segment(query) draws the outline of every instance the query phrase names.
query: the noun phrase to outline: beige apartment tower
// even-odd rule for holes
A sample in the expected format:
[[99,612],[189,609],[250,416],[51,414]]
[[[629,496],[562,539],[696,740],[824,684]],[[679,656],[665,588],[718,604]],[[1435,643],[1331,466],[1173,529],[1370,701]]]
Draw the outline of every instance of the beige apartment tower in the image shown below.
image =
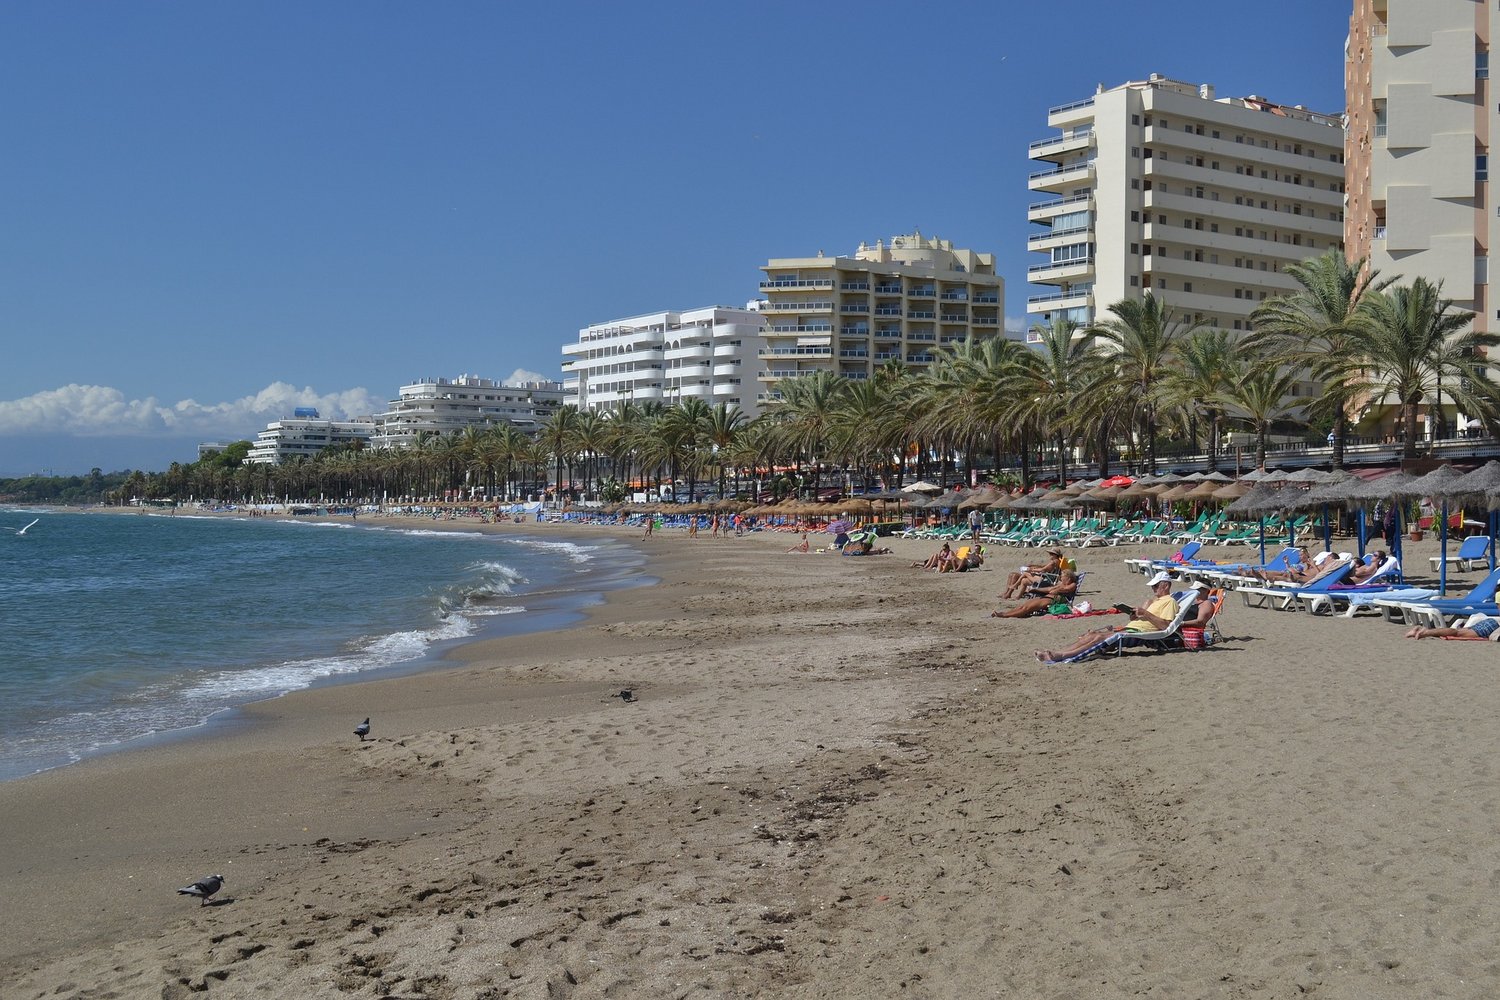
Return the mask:
[[995,273],[994,255],[953,248],[949,242],[914,233],[860,247],[851,257],[772,258],[763,268],[761,312],[767,317],[758,368],[761,402],[779,398],[778,381],[826,369],[857,380],[871,378],[877,366],[894,359],[919,367],[930,363],[934,347],[1001,335],[1004,315],[1004,281]]
[[1499,12],[1495,3],[1470,0],[1355,0],[1346,50],[1348,197],[1345,240],[1350,258],[1367,257],[1382,276],[1443,282],[1443,295],[1476,314],[1475,329],[1492,331],[1500,327],[1497,304],[1488,294],[1489,254],[1500,219],[1488,196],[1488,147],[1500,113],[1488,84],[1489,45]]
[[1183,317],[1229,330],[1248,330],[1250,313],[1262,299],[1294,289],[1296,283],[1282,271],[1287,264],[1343,245],[1344,154],[1341,118],[1258,97],[1215,98],[1213,86],[1182,83],[1153,74],[1148,80],[1098,90],[1092,97],[1048,109],[1048,125],[1059,133],[1030,144],[1029,157],[1040,165],[1029,177],[1029,190],[1046,197],[1029,205],[1028,218],[1035,226],[1027,248],[1043,256],[1028,269],[1027,314],[1032,325],[1066,317],[1083,325],[1107,317],[1108,306],[1151,289]]

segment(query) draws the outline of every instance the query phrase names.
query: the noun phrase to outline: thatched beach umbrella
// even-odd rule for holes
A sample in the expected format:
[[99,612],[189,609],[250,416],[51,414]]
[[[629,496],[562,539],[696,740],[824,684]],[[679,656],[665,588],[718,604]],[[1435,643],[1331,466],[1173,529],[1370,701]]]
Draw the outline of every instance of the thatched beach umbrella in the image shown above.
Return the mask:
[[1211,495],[1215,499],[1230,501],[1237,500],[1249,493],[1253,486],[1242,482],[1230,482],[1215,489]]
[[1444,464],[1437,469],[1413,480],[1404,487],[1404,495],[1410,497],[1439,497],[1439,539],[1440,543],[1439,584],[1440,595],[1446,593],[1446,559],[1448,516],[1450,491],[1454,483],[1464,478],[1464,474],[1449,464]]

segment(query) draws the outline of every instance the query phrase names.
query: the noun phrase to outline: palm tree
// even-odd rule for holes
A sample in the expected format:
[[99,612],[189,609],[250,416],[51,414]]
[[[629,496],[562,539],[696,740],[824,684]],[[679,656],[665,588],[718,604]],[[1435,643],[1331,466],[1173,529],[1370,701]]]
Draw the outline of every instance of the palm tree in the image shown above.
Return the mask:
[[1104,357],[1097,344],[1098,331],[1082,329],[1071,319],[1056,316],[1050,324],[1037,324],[1032,328],[1039,350],[1024,350],[1005,384],[1005,394],[1010,402],[1003,413],[1011,425],[1021,427],[1055,444],[1058,452],[1058,476],[1060,484],[1067,484],[1067,452],[1087,405],[1089,391],[1101,376]]
[[1291,416],[1298,405],[1291,393],[1300,378],[1298,371],[1271,362],[1258,364],[1246,371],[1231,371],[1224,397],[1234,413],[1244,419],[1256,436],[1256,449],[1255,462],[1257,468],[1264,469],[1268,433],[1273,423]]
[[1236,368],[1234,352],[1230,345],[1228,332],[1217,328],[1208,328],[1195,331],[1178,345],[1175,368],[1169,372],[1167,399],[1171,405],[1184,408],[1195,421],[1201,415],[1207,423],[1206,449],[1209,472],[1217,471],[1219,424],[1223,411],[1223,398]]
[[1374,400],[1394,399],[1400,410],[1400,425],[1404,436],[1403,459],[1416,458],[1417,409],[1429,395],[1437,406],[1445,392],[1459,408],[1492,425],[1500,416],[1500,401],[1495,384],[1481,371],[1482,351],[1500,344],[1500,335],[1476,331],[1469,326],[1474,314],[1454,309],[1452,301],[1441,297],[1442,283],[1431,283],[1419,276],[1408,286],[1398,285],[1368,296],[1350,331],[1347,353],[1339,361],[1339,376],[1351,379],[1362,376]]
[[1141,299],[1122,300],[1108,307],[1113,317],[1097,325],[1097,333],[1101,341],[1116,350],[1113,360],[1118,380],[1119,404],[1146,444],[1146,469],[1154,474],[1156,467],[1156,445],[1161,411],[1166,403],[1167,382],[1165,376],[1171,368],[1176,344],[1198,328],[1195,324],[1178,318],[1170,307],[1147,289]]
[[543,425],[537,440],[545,449],[548,455],[555,463],[555,481],[559,497],[563,488],[565,465],[569,481],[571,480],[575,433],[579,412],[574,404],[565,404],[552,413]]
[[834,372],[822,370],[806,375],[783,380],[777,384],[783,396],[770,411],[776,419],[785,423],[786,443],[792,447],[800,460],[805,459],[814,467],[812,487],[815,493],[819,485],[818,464],[827,456],[826,447],[837,424],[840,407],[849,386],[849,380]]
[[1361,304],[1369,293],[1382,291],[1396,279],[1377,281],[1379,272],[1367,268],[1367,258],[1351,262],[1340,250],[1331,249],[1322,255],[1289,265],[1283,270],[1302,286],[1292,294],[1274,297],[1259,304],[1250,317],[1255,331],[1244,343],[1248,350],[1275,356],[1285,363],[1300,367],[1324,384],[1323,395],[1308,408],[1311,415],[1331,418],[1333,426],[1333,468],[1343,468],[1349,404],[1358,388],[1357,372],[1342,361],[1347,357],[1350,329],[1361,311]]
[[721,402],[710,412],[704,432],[706,441],[714,451],[719,470],[718,490],[721,498],[725,496],[726,468],[734,466],[735,492],[738,492],[738,468],[731,459],[731,454],[736,441],[748,423],[746,416],[738,407]]

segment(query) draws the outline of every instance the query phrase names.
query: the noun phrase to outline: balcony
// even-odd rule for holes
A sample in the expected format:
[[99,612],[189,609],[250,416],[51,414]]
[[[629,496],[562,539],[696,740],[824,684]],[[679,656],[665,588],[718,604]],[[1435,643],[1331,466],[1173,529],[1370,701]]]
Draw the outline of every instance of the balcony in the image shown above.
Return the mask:
[[899,284],[877,284],[873,290],[879,294],[889,294],[898,295],[902,294],[902,286]]
[[845,325],[840,327],[839,331],[842,335],[857,336],[863,337],[869,335],[869,327],[862,325]]
[[774,325],[767,328],[767,332],[781,334],[820,333],[832,332],[832,323],[819,323],[817,324]]
[[936,318],[934,311],[919,311],[913,310],[908,313],[909,318],[915,320],[931,320]]
[[1085,235],[1091,232],[1093,228],[1090,224],[1059,229],[1053,229],[1031,234],[1028,238],[1028,249],[1037,249],[1041,245],[1051,240],[1077,235]]
[[1089,148],[1093,141],[1093,130],[1089,127],[1031,142],[1028,146],[1028,155],[1030,159],[1044,160],[1065,155]]
[[931,332],[914,332],[909,335],[907,339],[914,342],[931,342],[935,343],[937,339],[936,334]]
[[1051,280],[1060,280],[1085,276],[1093,270],[1094,258],[1090,256],[1068,261],[1053,261],[1028,267],[1028,280],[1045,282]]
[[840,306],[840,312],[844,314],[864,314],[870,311],[869,303],[846,303]]
[[827,358],[832,357],[832,349],[829,345],[790,348],[763,348],[756,353],[759,359],[765,360],[788,357],[804,357]]
[[974,316],[972,320],[972,325],[979,327],[998,327],[999,321],[997,317]]
[[796,378],[811,374],[821,369],[768,369],[757,373],[757,379],[771,379],[778,380]]
[[840,284],[840,291],[867,291],[871,288],[869,282],[865,281],[863,282],[844,282]]
[[998,304],[999,300],[999,293],[991,292],[986,292],[975,296],[972,301],[977,304]]
[[868,350],[862,349],[855,350],[851,349],[839,350],[839,356],[841,359],[846,358],[857,358],[861,359],[870,357]]
[[898,350],[893,352],[878,352],[873,355],[874,360],[878,362],[882,361],[897,360],[903,357]]
[[834,283],[831,278],[815,279],[800,279],[778,278],[760,281],[759,286],[762,290],[794,288],[831,289]]
[[1092,289],[1075,290],[1071,289],[1066,291],[1027,297],[1028,312],[1047,311],[1092,306]]
[[1029,213],[1049,213],[1053,214],[1065,210],[1071,211],[1088,204],[1092,199],[1092,193],[1085,193],[1065,197],[1032,203],[1028,205],[1028,217],[1030,221],[1041,221],[1036,217]]
[[832,312],[835,304],[831,301],[801,302],[773,302],[765,302],[762,307],[763,311],[776,312]]
[[876,340],[898,340],[902,338],[903,334],[900,328],[878,328],[874,335]]
[[939,297],[940,301],[965,302],[969,301],[969,294],[965,291],[945,291]]
[[966,314],[946,313],[940,316],[940,322],[947,324],[965,324],[969,321]]
[[1034,172],[1028,175],[1028,188],[1032,190],[1059,190],[1076,184],[1088,182],[1094,173],[1094,164],[1092,160],[1064,164],[1052,170]]
[[933,287],[927,287],[913,287],[907,293],[909,298],[934,298],[937,290]]
[[879,316],[898,317],[903,315],[903,309],[898,306],[878,306],[874,311],[875,315]]

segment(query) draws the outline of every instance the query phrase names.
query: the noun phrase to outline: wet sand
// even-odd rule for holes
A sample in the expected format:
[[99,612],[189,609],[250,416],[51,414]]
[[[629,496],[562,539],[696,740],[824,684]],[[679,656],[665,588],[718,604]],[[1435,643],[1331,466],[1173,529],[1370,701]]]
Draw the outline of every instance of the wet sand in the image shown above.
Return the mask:
[[[1210,650],[1041,667],[1030,654],[1102,621],[991,620],[1005,571],[1026,555],[1001,549],[984,572],[940,575],[908,568],[936,544],[897,541],[894,556],[787,555],[791,534],[722,539],[668,533],[643,543],[659,586],[615,592],[578,628],[466,645],[451,670],[305,691],[250,707],[212,737],[167,743],[0,785],[0,995],[7,997],[542,997],[663,996],[1330,997],[1491,996],[1500,991],[1492,901],[1500,876],[1496,644],[1408,640],[1379,620],[1333,621],[1229,605],[1221,621],[1230,641]],[[1167,548],[1090,550],[1080,555],[1093,603],[1142,599],[1145,585],[1119,559]],[[228,876],[219,905],[201,907],[173,890],[213,871]],[[640,537],[620,529],[538,528],[575,536]],[[374,739],[361,745],[349,729],[370,714]],[[1431,542],[1409,549],[1408,565],[1425,568]]]

